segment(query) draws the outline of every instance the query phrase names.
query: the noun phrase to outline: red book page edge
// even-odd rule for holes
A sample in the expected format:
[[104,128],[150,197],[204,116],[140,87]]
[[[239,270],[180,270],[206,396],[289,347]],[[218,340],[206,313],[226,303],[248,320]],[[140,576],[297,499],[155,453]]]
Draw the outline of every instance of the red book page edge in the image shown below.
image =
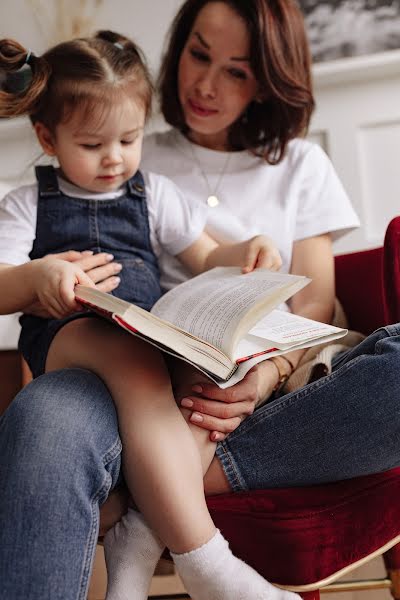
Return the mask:
[[275,348],[270,348],[267,350],[256,353],[250,355],[245,357],[242,357],[236,360],[236,364],[239,364],[253,358],[266,354],[273,352],[279,349]]

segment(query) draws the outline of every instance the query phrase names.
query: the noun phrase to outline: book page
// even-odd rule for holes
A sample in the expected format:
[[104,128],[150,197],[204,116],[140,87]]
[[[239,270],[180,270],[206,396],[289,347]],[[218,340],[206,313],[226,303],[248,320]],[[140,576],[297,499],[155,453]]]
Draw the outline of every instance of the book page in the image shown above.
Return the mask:
[[161,319],[155,315],[135,305],[92,287],[76,285],[76,299],[86,307],[101,316],[110,320],[131,333],[156,346],[163,351],[168,352],[189,362],[218,380],[226,380],[237,367],[236,363],[220,350],[204,341],[178,328],[170,322]]
[[240,342],[235,350],[234,360],[239,360],[257,353],[274,349],[282,350],[286,350],[300,343],[303,344],[307,342],[333,335],[338,336],[347,332],[347,331],[329,324],[326,324],[284,311],[274,310],[261,319],[248,333]]
[[254,326],[249,332],[250,335],[271,339],[280,349],[299,341],[305,341],[334,333],[339,333],[341,329],[330,324],[323,323],[288,312],[277,310],[273,310]]
[[[308,348],[322,344],[329,343],[342,337],[347,334],[347,330],[339,330],[339,333],[335,333],[315,339],[293,344],[290,349],[270,349],[267,353],[261,352],[238,364],[238,368],[228,380],[224,382],[221,382],[213,379],[218,386],[224,389],[233,385],[241,381],[250,369],[257,364],[275,356],[283,355],[292,350]],[[344,347],[339,344],[337,347],[339,351]]]
[[[161,318],[223,350],[228,356],[232,356],[233,347],[238,336],[242,320],[253,309],[257,309],[261,303],[263,315],[289,297],[296,291],[308,283],[308,278],[271,272],[262,268],[243,275],[239,267],[218,267],[190,280],[168,292],[154,305],[151,312]],[[257,310],[253,322],[249,321],[248,329],[260,318]]]

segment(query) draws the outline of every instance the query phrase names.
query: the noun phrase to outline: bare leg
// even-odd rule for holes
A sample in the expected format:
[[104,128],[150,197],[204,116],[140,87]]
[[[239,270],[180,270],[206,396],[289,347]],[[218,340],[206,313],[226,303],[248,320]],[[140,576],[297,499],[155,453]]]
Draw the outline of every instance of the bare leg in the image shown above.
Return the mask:
[[[46,370],[77,366],[91,370],[99,375],[107,385],[117,408],[121,438],[123,442],[124,472],[128,487],[145,518],[172,552],[183,553],[198,547],[208,541],[216,531],[206,505],[203,484],[203,473],[198,450],[192,434],[176,405],[172,392],[169,375],[160,352],[150,345],[119,330],[115,326],[96,319],[83,319],[71,322],[58,333],[51,346],[47,361]],[[185,493],[180,493],[183,481]]]
[[232,491],[229,483],[223,470],[220,462],[218,458],[214,456],[208,469],[204,477],[204,488],[206,496],[211,495],[215,495],[219,494],[228,493]]
[[[175,402],[167,369],[161,354],[150,345],[137,339],[105,322],[92,319],[81,319],[66,325],[55,338],[50,349],[46,367],[48,371],[65,367],[80,367],[94,371],[105,381],[116,405],[123,448],[124,472],[128,487],[145,519],[136,512],[131,529],[125,529],[128,535],[133,532],[135,539],[145,536],[151,542],[152,552],[161,552],[162,545],[145,523],[150,524],[170,550],[188,592],[198,600],[238,600],[243,597],[260,600],[280,600],[298,597],[273,587],[247,565],[232,555],[227,543],[215,528],[206,505],[203,483],[203,471],[209,466],[214,450],[203,434],[195,431],[199,444],[203,444],[203,464],[193,435]],[[142,599],[146,598],[149,572],[138,585],[126,573],[130,558],[121,553],[113,563],[118,572],[118,565],[123,564],[107,593],[108,600]],[[122,572],[122,587],[119,577]]]

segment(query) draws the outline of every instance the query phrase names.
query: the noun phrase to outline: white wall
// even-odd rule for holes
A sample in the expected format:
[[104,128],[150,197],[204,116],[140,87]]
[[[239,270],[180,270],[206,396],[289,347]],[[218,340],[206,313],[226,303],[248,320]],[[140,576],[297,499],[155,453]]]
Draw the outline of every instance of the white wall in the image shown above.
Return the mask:
[[111,29],[131,37],[141,46],[153,71],[157,69],[163,43],[167,29],[182,0],[0,0],[0,37],[14,37],[39,54],[49,46],[64,38],[74,36],[76,31],[72,22],[79,16],[84,34],[93,32],[98,29]]
[[360,229],[344,237],[335,247],[338,252],[377,246],[382,244],[385,230],[389,220],[400,212],[400,50],[324,63],[315,66],[314,72],[317,106],[312,122],[311,137],[323,147],[330,157],[360,217],[362,225]]

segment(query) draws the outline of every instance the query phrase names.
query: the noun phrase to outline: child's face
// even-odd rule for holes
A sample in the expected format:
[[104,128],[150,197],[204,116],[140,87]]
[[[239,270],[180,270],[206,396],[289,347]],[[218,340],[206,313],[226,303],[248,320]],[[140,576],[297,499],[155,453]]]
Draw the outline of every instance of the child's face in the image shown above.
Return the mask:
[[145,112],[143,108],[135,103],[129,98],[123,97],[101,120],[100,124],[83,122],[81,114],[77,110],[68,121],[57,126],[54,137],[47,130],[47,139],[43,140],[43,125],[39,124],[35,127],[40,142],[46,153],[57,157],[62,172],[65,178],[74,184],[88,191],[100,193],[114,191],[135,174],[139,167],[141,157]]

